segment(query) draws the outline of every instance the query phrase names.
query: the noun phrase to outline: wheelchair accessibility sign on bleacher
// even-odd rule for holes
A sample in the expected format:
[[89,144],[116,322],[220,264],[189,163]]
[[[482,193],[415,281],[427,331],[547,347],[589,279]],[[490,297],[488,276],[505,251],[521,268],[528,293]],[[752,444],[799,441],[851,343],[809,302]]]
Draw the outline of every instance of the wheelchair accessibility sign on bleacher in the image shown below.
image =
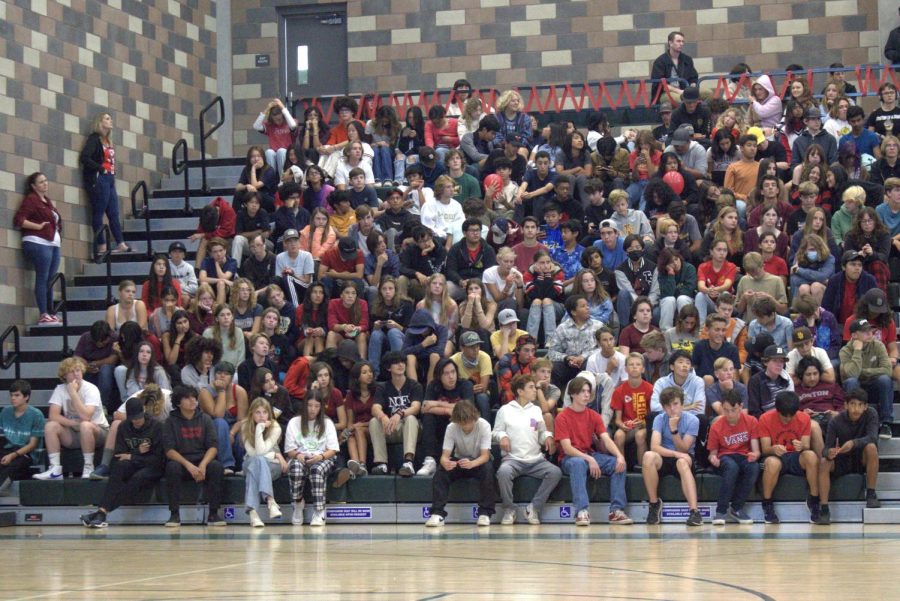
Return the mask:
[[559,508],[559,515],[560,519],[572,519],[572,506],[564,505]]
[[426,519],[430,518],[431,515],[429,506],[423,506],[422,509],[422,519]]
[[234,520],[236,516],[235,507],[225,507],[223,513],[225,520]]

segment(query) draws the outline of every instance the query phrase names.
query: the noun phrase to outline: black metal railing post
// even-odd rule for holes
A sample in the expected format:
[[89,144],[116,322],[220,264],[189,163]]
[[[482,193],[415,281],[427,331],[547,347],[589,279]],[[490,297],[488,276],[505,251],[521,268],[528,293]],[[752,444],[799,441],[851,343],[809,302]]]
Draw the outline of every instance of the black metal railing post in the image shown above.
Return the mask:
[[62,313],[62,332],[63,342],[62,353],[64,357],[72,356],[73,352],[68,343],[68,328],[67,285],[64,273],[59,272],[51,279],[50,286],[52,290],[58,281],[60,284],[60,300],[54,302],[51,312],[53,314]]
[[[112,297],[111,251],[107,245],[107,250],[102,253],[97,253],[95,260],[96,264],[105,263],[106,267],[106,305],[107,307],[113,304]],[[105,240],[111,236],[111,231],[108,224],[104,223],[101,229],[95,237],[95,247],[99,238],[104,237]]]
[[[15,380],[21,379],[20,338],[20,334],[17,326],[11,325],[0,336],[0,355],[2,355],[2,360],[0,360],[0,368],[4,371],[15,365]],[[6,339],[11,335],[13,336],[13,350],[8,353],[5,350]]]
[[[220,127],[224,124],[225,116],[225,107],[223,98],[218,96],[201,110],[199,117],[200,125],[200,143],[202,183],[201,188],[203,192],[209,192],[210,189],[207,183],[206,166],[206,140]],[[209,131],[205,131],[205,115],[215,106],[219,107],[218,116],[218,120],[214,126]]]
[[[184,206],[183,213],[187,216],[191,216],[193,212],[190,206],[190,192],[188,162],[188,148],[186,138],[181,138],[173,148],[171,161],[173,175],[177,175],[184,174]],[[182,153],[179,159],[179,149]]]
[[[130,195],[132,210],[132,214],[136,217],[143,217],[145,224],[146,254],[148,258],[152,258],[153,255],[150,222],[150,210],[149,206],[147,186],[145,181],[141,179],[132,189]],[[137,196],[140,191],[142,194],[142,202],[140,208],[137,207]]]

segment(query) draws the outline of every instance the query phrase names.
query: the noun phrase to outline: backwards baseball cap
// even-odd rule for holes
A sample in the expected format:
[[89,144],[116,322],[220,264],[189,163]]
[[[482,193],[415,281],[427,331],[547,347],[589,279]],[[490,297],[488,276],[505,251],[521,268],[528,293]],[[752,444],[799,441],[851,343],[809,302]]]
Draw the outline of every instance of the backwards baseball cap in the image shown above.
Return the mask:
[[873,288],[868,291],[862,296],[861,300],[863,300],[871,312],[880,314],[887,313],[889,309],[885,292],[879,288]]
[[137,396],[133,396],[127,400],[125,409],[127,419],[131,421],[132,420],[140,419],[145,417],[145,412],[143,399]]
[[786,359],[787,354],[784,348],[780,346],[774,344],[767,347],[764,351],[763,355],[763,359],[769,360],[770,359]]
[[760,127],[754,127],[747,128],[746,135],[755,137],[758,144],[762,144],[766,139],[764,133]]
[[822,120],[822,115],[820,109],[815,107],[810,107],[806,109],[804,115],[804,119],[815,119]]
[[848,263],[855,260],[862,260],[863,256],[862,254],[854,250],[847,250],[842,254],[841,263],[843,267]]
[[418,151],[419,160],[424,163],[432,163],[436,161],[436,154],[433,148],[426,146],[420,146]]
[[495,241],[498,243],[503,243],[507,236],[509,229],[509,221],[505,218],[496,218],[491,227],[491,232],[493,233]]
[[857,319],[850,323],[849,330],[851,334],[862,331],[868,331],[872,329],[872,325],[868,320],[864,319]]
[[700,99],[699,88],[696,86],[688,86],[684,91],[682,97],[682,101],[697,101]]
[[283,240],[286,241],[290,239],[299,239],[300,237],[299,232],[295,229],[289,229],[285,231],[283,236]]
[[508,144],[512,144],[518,146],[524,146],[523,142],[519,135],[513,132],[508,132],[505,137],[505,142]]
[[770,333],[766,332],[760,332],[754,340],[749,340],[745,341],[745,349],[749,353],[754,355],[761,356],[768,347],[774,344],[774,339]]
[[515,310],[508,308],[500,311],[498,315],[498,321],[500,325],[507,325],[511,323],[517,323],[520,321]]
[[691,140],[692,134],[692,127],[690,130],[686,127],[680,127],[672,134],[672,144],[676,146],[689,144]]
[[600,229],[606,228],[610,228],[618,232],[620,232],[615,222],[611,219],[607,219],[600,222]]
[[661,114],[664,113],[671,113],[673,110],[671,103],[667,101],[664,101],[659,104],[658,112]]
[[472,331],[465,331],[460,337],[460,346],[463,347],[473,346],[481,344],[481,340],[479,336],[476,332]]
[[806,342],[812,340],[812,334],[808,327],[802,326],[797,328],[793,331],[792,338],[792,343],[796,345],[797,344]]
[[184,244],[179,241],[174,241],[169,246],[169,253],[176,251],[186,252],[186,248]]
[[345,261],[349,261],[356,258],[358,248],[357,241],[353,238],[349,236],[345,236],[340,238],[338,245],[341,258]]

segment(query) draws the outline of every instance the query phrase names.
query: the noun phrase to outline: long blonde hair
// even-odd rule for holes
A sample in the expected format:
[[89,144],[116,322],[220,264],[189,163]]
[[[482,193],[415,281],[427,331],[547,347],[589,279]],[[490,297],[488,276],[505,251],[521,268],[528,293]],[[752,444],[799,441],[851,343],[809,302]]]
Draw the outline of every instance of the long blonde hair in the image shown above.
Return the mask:
[[274,429],[279,433],[276,438],[280,437],[280,432],[281,428],[276,419],[270,403],[264,397],[257,397],[252,402],[249,407],[247,416],[240,428],[241,436],[246,448],[254,448],[256,424],[253,419],[253,415],[256,409],[263,407],[267,410],[269,425],[263,430],[263,437],[268,438]]
[[739,225],[735,229],[733,234],[729,235],[724,228],[722,219],[727,213],[732,213],[738,214],[737,208],[730,206],[724,206],[719,210],[716,221],[713,226],[713,240],[722,240],[727,243],[729,250],[729,254],[740,252],[743,250],[743,242],[742,231]]
[[432,297],[431,290],[431,285],[434,280],[440,278],[444,283],[443,292],[440,299],[441,309],[437,322],[442,325],[447,325],[451,314],[456,310],[456,303],[450,298],[446,275],[436,272],[427,278],[425,289],[425,297],[422,302],[425,309],[431,310],[431,304],[436,300]]
[[234,281],[229,298],[229,301],[234,311],[239,305],[239,290],[241,285],[246,284],[250,289],[250,295],[248,301],[247,310],[251,310],[257,305],[257,294],[252,282],[248,278],[240,277]]
[[101,136],[108,144],[110,141],[110,136],[108,135],[104,138],[101,124],[103,120],[106,116],[111,114],[107,112],[102,112],[93,116],[90,123],[90,129],[91,133],[95,133]]
[[[507,106],[514,97],[518,97],[521,106],[525,104],[520,94],[515,90],[507,90],[501,94],[497,102],[497,106],[496,107],[498,112],[504,112]],[[525,107],[520,106],[520,112]]]

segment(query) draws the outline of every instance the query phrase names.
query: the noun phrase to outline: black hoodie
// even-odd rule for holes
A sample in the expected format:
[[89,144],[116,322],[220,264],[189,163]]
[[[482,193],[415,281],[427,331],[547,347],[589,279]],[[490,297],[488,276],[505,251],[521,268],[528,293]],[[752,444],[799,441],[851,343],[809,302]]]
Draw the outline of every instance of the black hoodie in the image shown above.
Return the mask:
[[163,434],[165,451],[175,450],[191,463],[199,463],[209,448],[217,448],[218,443],[216,431],[212,420],[209,416],[198,409],[190,420],[185,418],[179,409],[175,409],[166,421]]
[[[147,467],[162,468],[165,460],[164,455],[163,431],[162,422],[148,415],[140,428],[136,428],[130,420],[123,421],[118,428],[115,447],[115,454],[130,453],[132,463],[142,468]],[[144,442],[149,442],[150,448],[147,453],[140,453],[139,448]]]

